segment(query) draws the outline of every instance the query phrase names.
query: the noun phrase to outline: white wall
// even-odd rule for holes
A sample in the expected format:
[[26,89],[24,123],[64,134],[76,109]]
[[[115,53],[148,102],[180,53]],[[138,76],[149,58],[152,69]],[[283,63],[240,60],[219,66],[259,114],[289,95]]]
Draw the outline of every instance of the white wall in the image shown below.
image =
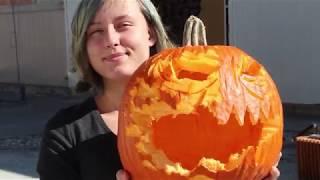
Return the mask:
[[276,83],[280,92],[283,101],[295,103],[320,103],[320,54],[320,25],[319,21],[320,17],[320,0],[230,0],[229,12],[230,34],[230,44],[239,47],[260,61],[267,69],[272,76]]

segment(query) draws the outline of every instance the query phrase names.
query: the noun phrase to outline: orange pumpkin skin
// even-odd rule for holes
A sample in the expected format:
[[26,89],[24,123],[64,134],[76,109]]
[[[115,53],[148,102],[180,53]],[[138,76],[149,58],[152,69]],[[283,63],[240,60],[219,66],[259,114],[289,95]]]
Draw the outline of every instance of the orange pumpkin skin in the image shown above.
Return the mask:
[[133,75],[127,86],[119,112],[118,141],[118,147],[121,159],[125,169],[129,171],[134,180],[155,179],[186,179],[190,180],[225,179],[242,180],[261,179],[269,173],[273,165],[277,162],[282,145],[283,125],[283,118],[281,101],[276,87],[271,78],[261,64],[239,49],[229,46],[188,46],[181,48],[168,49],[152,57],[142,65]]

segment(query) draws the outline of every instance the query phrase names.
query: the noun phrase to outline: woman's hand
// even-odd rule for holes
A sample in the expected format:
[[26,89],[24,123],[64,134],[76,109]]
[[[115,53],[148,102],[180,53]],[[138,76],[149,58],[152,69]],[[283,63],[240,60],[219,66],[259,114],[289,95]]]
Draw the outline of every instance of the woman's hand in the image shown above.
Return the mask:
[[277,167],[282,155],[282,153],[280,152],[278,161],[276,163],[272,168],[268,176],[263,179],[264,180],[277,180],[279,178],[280,174],[280,172],[278,168]]
[[275,166],[273,166],[268,176],[263,179],[264,180],[277,180],[279,178],[280,174],[280,173],[279,169]]
[[130,178],[130,177],[129,173],[124,170],[119,170],[116,174],[116,176],[117,180],[129,180]]

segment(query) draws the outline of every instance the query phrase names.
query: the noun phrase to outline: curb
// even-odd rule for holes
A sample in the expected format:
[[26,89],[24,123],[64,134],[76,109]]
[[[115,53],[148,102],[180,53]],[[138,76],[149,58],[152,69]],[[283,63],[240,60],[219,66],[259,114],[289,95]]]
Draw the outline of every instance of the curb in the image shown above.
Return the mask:
[[0,140],[0,150],[16,150],[14,151],[21,150],[34,150],[36,151],[40,149],[40,145],[41,137],[40,135],[26,135],[28,136],[12,137],[1,137]]
[[75,92],[75,90],[71,88],[67,87],[46,86],[44,85],[22,85],[14,84],[0,83],[0,103],[3,102],[20,102],[24,101],[28,98],[37,97],[57,97],[74,98],[76,99],[80,97],[86,97],[91,95],[91,92]]
[[290,115],[307,116],[320,116],[320,104],[306,104],[288,103],[283,103],[283,108],[285,116],[286,115]]

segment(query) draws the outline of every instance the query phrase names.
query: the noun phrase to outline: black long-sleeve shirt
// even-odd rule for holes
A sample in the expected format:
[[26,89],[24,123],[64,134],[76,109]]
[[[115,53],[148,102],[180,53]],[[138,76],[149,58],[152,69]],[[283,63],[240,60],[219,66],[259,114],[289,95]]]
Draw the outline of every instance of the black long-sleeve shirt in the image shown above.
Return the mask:
[[110,180],[115,179],[116,171],[122,168],[117,148],[117,142],[116,137],[105,124],[98,111],[95,102],[93,98],[90,98],[82,103],[60,111],[47,123],[41,145],[37,169],[41,180]]

